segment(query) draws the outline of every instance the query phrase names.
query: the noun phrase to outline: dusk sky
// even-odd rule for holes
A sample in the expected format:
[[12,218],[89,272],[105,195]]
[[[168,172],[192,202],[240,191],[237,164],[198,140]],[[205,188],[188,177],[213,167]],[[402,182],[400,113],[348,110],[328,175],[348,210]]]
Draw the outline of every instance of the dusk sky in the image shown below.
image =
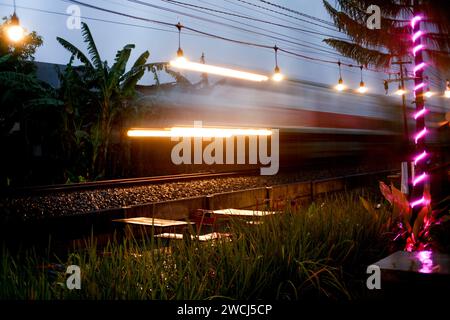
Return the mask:
[[[179,21],[184,25],[206,32],[238,40],[247,41],[271,46],[275,45],[307,56],[334,61],[351,61],[336,54],[334,50],[322,42],[325,36],[280,27],[268,24],[207,11],[199,12],[197,8],[189,8],[162,0],[142,1],[150,4],[177,11],[171,12],[126,0],[80,0],[87,3],[103,8],[135,16],[163,21],[175,24]],[[150,50],[150,61],[167,61],[174,57],[177,47],[177,31],[175,27],[160,25],[80,6],[82,19],[89,24],[103,60],[113,61],[116,51],[131,42],[136,45],[131,61],[145,50]],[[17,0],[17,13],[23,25],[29,30],[34,30],[44,38],[44,44],[37,52],[35,60],[66,65],[70,57],[69,53],[55,40],[58,35],[85,50],[80,30],[71,30],[66,27],[67,16],[66,10],[72,3],[62,0]],[[212,38],[184,30],[182,34],[182,47],[186,56],[196,61],[204,51],[208,63],[228,66],[234,66],[266,73],[271,73],[274,67],[274,50],[246,46]],[[272,9],[293,16],[289,17],[255,7],[238,0],[197,0],[191,1],[179,0],[185,3],[248,16],[259,19],[330,35],[343,35],[333,31],[335,27],[272,7]],[[280,53],[279,58],[279,65],[285,75],[290,78],[308,80],[333,85],[338,81],[338,69],[337,65],[313,61]],[[276,1],[277,4],[288,6],[300,12],[331,22],[321,1],[300,0],[302,1]],[[372,92],[383,93],[383,84],[384,74],[364,70],[365,80]],[[358,69],[343,67],[343,78],[349,87],[358,87],[360,74]],[[6,16],[12,13],[13,0],[0,0],[0,16]],[[148,74],[141,82],[145,84],[152,80]],[[95,21],[89,18],[108,20],[112,22]],[[188,77],[195,79],[198,75],[189,73]],[[184,14],[195,15],[199,20]],[[224,20],[218,16],[233,20]],[[137,26],[124,25],[132,24]]]

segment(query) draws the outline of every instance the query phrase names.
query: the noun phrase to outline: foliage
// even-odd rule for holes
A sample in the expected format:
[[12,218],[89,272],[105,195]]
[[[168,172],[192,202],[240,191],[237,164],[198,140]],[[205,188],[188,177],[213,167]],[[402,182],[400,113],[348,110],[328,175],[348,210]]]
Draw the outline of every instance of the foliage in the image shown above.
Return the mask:
[[382,194],[392,207],[391,229],[395,235],[394,241],[405,243],[405,251],[425,250],[433,247],[434,242],[431,233],[432,228],[448,220],[448,216],[443,215],[439,212],[432,210],[429,190],[425,190],[424,197],[426,204],[415,216],[406,195],[404,194],[393,185],[389,187],[385,183],[380,181],[379,186]]
[[200,243],[195,240],[189,241],[172,242],[170,247],[162,247],[163,243],[155,240],[150,233],[148,240],[132,239],[114,242],[103,248],[98,248],[94,242],[89,242],[86,250],[76,250],[69,254],[68,258],[58,263],[79,265],[82,271],[81,290],[66,290],[65,285],[65,275],[63,271],[55,276],[55,267],[35,268],[42,265],[48,266],[50,261],[31,255],[19,258],[3,253],[0,268],[0,296],[4,298],[25,299],[211,299],[217,298],[294,300],[307,298],[336,300],[341,299],[347,300],[356,298],[365,287],[366,266],[381,258],[385,253],[386,243],[385,239],[387,212],[379,208],[376,216],[367,213],[358,200],[359,195],[367,197],[366,193],[355,192],[344,195],[333,195],[295,211],[289,208],[282,214],[268,217],[263,224],[250,225],[238,220],[232,220],[228,230],[232,235],[231,240],[218,240],[212,243]]
[[[337,0],[337,9],[328,2],[324,0],[324,6],[332,18],[336,26],[348,36],[349,40],[330,38],[323,40],[345,56],[349,57],[364,65],[370,65],[380,68],[388,68],[393,59],[403,60],[412,54],[408,50],[411,45],[410,36],[412,32],[408,22],[412,14],[413,8],[410,0],[379,0],[375,1],[369,0],[360,1],[350,0]],[[428,60],[433,61],[437,67],[446,70],[450,65],[448,54],[450,50],[450,13],[449,2],[445,0],[423,0],[418,7],[428,18],[425,23],[425,29],[436,31],[427,33],[423,36],[428,47],[424,52],[428,54]],[[381,10],[381,29],[370,30],[366,25],[369,15],[366,11],[370,5],[378,5]]]
[[38,35],[35,31],[26,34],[23,40],[17,43],[9,41],[6,31],[11,23],[11,18],[3,17],[3,22],[0,26],[0,56],[10,55],[10,59],[8,64],[4,64],[0,67],[0,71],[15,71],[28,74],[33,72],[35,68],[33,62],[36,49],[42,45],[43,43],[42,37]]
[[[136,117],[138,111],[135,104],[136,92],[136,86],[146,70],[153,73],[156,87],[160,87],[158,72],[163,70],[176,79],[177,83],[184,85],[190,85],[189,81],[178,73],[168,69],[166,63],[147,63],[150,54],[147,50],[139,56],[127,72],[127,66],[131,53],[135,46],[130,43],[117,52],[113,65],[109,66],[107,61],[102,60],[88,25],[83,22],[82,27],[82,34],[87,47],[88,55],[85,55],[82,51],[66,40],[58,37],[58,42],[71,53],[71,58],[61,78],[62,85],[61,96],[65,103],[67,114],[63,120],[64,124],[64,135],[69,143],[67,147],[70,154],[74,154],[72,163],[80,163],[75,155],[84,152],[83,158],[90,157],[89,165],[83,164],[82,168],[75,168],[70,175],[75,176],[82,176],[92,179],[103,177],[108,174],[106,170],[108,162],[112,162],[110,154],[112,134],[114,130],[122,135],[127,122]],[[77,67],[73,65],[75,60],[81,61],[82,65]]]

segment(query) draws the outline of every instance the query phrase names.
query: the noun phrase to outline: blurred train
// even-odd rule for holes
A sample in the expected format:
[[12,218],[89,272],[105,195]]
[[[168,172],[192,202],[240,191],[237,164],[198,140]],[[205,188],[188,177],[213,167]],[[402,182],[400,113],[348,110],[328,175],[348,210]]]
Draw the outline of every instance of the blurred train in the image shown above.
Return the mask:
[[[141,95],[139,107],[150,111],[145,113],[143,117],[130,124],[131,127],[150,128],[165,128],[177,126],[193,126],[194,121],[202,121],[203,127],[263,128],[280,129],[280,167],[288,167],[303,164],[322,162],[330,166],[338,166],[340,161],[355,161],[355,163],[372,163],[379,164],[397,162],[404,158],[407,151],[404,135],[401,100],[400,96],[369,94],[362,94],[349,90],[339,92],[328,86],[312,82],[291,80],[280,83],[252,83],[226,79],[212,85],[197,87],[177,85],[163,90],[156,90],[143,86],[138,86],[138,91]],[[131,156],[138,165],[136,175],[144,175],[158,172],[225,171],[231,170],[230,166],[173,165],[170,160],[170,150],[176,143],[167,138],[149,138],[147,139],[133,139]],[[428,105],[427,126],[431,129],[426,139],[434,148],[438,148],[440,157],[448,151],[449,139],[449,125],[443,125],[447,110],[443,107]],[[409,122],[409,132],[414,133],[414,121],[412,117],[414,105],[410,105],[407,110]],[[250,167],[241,165],[232,169],[241,169]]]

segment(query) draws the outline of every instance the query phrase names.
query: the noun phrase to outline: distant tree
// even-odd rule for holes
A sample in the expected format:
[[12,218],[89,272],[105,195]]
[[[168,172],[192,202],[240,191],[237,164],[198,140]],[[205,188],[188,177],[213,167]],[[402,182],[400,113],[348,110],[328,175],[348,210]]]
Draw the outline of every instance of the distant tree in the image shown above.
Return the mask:
[[2,17],[3,21],[0,26],[0,56],[10,55],[8,63],[2,64],[3,70],[16,71],[29,74],[35,70],[34,62],[34,55],[38,47],[40,47],[43,43],[42,37],[38,35],[35,31],[26,34],[22,41],[15,43],[9,40],[6,32],[11,23],[11,17]]

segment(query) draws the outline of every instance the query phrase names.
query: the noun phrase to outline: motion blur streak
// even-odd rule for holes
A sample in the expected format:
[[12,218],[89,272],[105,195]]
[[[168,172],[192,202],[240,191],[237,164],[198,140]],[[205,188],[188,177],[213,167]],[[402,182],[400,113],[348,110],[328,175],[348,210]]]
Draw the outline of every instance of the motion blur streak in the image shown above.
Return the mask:
[[265,81],[269,79],[267,76],[237,70],[221,67],[199,63],[189,61],[184,58],[179,58],[170,61],[170,66],[176,68],[205,73],[223,76],[240,79],[258,82]]
[[250,129],[228,128],[200,128],[178,127],[174,127],[168,130],[148,129],[130,129],[127,134],[130,137],[209,137],[226,138],[234,136],[268,136],[272,135],[272,131],[265,129]]

